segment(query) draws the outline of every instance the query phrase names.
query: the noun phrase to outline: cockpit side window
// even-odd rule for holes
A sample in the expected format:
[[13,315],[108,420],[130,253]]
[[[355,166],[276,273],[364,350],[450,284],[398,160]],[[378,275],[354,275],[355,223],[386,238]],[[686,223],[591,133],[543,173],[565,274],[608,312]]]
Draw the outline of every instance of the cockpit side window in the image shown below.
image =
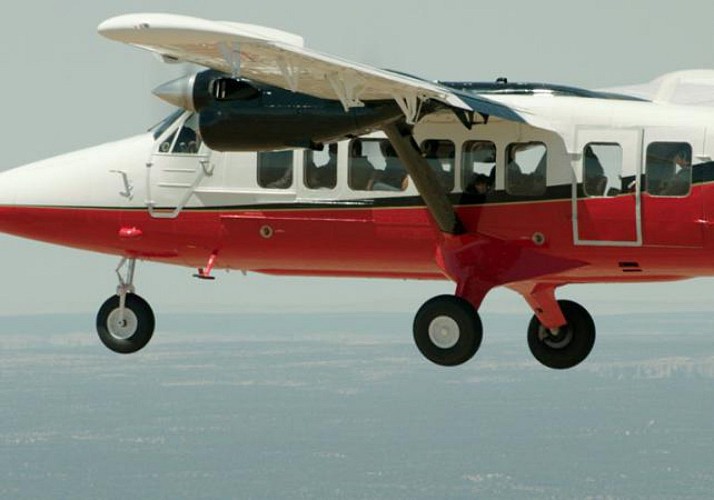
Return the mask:
[[176,131],[174,131],[171,135],[164,139],[159,146],[158,152],[162,153],[168,153],[171,151],[171,147],[174,142],[176,135]]
[[201,141],[198,124],[198,115],[194,113],[189,115],[178,132],[177,138],[174,142],[172,149],[172,153],[187,154],[197,154],[201,145]]
[[150,128],[149,131],[151,131],[155,140],[159,138],[165,131],[179,119],[184,112],[184,110],[180,109],[175,111],[158,123]]
[[[194,113],[187,116],[180,125],[179,128],[162,140],[158,147],[158,152],[168,154],[197,154],[201,146],[201,139],[198,124],[198,115]],[[163,128],[164,133],[173,123],[167,125],[161,124],[158,128]],[[166,122],[170,121],[167,118]]]

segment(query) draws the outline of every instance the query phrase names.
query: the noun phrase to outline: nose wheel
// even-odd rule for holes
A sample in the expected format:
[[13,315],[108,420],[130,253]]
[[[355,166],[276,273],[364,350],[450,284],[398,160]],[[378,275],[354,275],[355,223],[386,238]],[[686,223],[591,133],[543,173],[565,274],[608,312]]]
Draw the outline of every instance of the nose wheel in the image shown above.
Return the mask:
[[455,296],[447,295],[442,295],[433,298],[426,302],[419,310],[416,315],[413,327],[415,343],[422,354],[429,360],[436,364],[444,366],[454,366],[462,364],[474,356],[481,344],[483,332],[481,321],[475,308],[466,300]]
[[127,293],[125,297],[125,303],[122,309],[119,295],[115,295],[106,300],[99,310],[96,321],[97,332],[103,344],[114,352],[125,354],[136,352],[146,346],[153,334],[155,326],[155,320],[153,312],[148,303],[141,297],[132,293]]
[[586,309],[575,302],[564,300],[559,300],[558,304],[568,324],[551,331],[542,325],[535,315],[528,326],[528,344],[532,354],[539,362],[547,367],[555,369],[566,369],[574,367],[586,359],[594,346],[595,338],[595,326],[592,318]]
[[[144,299],[134,293],[133,281],[135,268],[135,259],[123,258],[116,270],[119,281],[117,294],[106,300],[99,310],[96,320],[97,332],[103,344],[114,352],[125,354],[137,352],[148,344],[153,334],[155,327],[155,319],[152,309]],[[126,265],[126,277],[122,277],[121,270]]]

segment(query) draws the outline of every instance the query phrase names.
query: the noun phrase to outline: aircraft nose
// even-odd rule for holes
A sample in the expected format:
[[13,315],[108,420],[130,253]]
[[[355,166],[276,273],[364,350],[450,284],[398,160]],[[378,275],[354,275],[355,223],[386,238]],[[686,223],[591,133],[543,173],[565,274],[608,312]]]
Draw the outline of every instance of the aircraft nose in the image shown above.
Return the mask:
[[68,227],[92,229],[90,220],[77,215],[102,207],[109,209],[142,207],[146,196],[143,181],[146,177],[146,160],[154,145],[154,139],[151,133],[144,134],[50,158],[11,169],[0,173],[0,232],[7,233],[38,240],[70,243],[71,238],[76,237],[77,231],[64,230]]
[[0,205],[63,207],[97,206],[110,200],[114,204],[126,198],[114,199],[123,186],[120,173],[124,172],[134,178],[133,183],[138,187],[142,186],[141,180],[145,174],[147,156],[153,147],[154,139],[151,133],[144,134],[80,150],[31,163],[0,173]]
[[171,104],[184,109],[192,111],[196,111],[193,96],[193,90],[196,78],[196,74],[192,74],[181,77],[163,84],[155,88],[152,92],[154,95]]

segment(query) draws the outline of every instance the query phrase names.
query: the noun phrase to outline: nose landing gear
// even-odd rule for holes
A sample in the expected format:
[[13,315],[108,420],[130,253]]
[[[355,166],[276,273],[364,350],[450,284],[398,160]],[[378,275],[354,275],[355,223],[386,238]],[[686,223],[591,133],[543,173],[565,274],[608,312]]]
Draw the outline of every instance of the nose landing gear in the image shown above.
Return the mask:
[[[134,293],[133,279],[135,267],[135,259],[123,258],[116,270],[120,283],[117,290],[117,294],[106,300],[99,310],[96,321],[97,332],[103,344],[114,352],[125,354],[136,352],[146,346],[153,334],[155,326],[155,319],[152,309],[144,299]],[[125,280],[121,275],[120,270],[128,261],[127,276]]]

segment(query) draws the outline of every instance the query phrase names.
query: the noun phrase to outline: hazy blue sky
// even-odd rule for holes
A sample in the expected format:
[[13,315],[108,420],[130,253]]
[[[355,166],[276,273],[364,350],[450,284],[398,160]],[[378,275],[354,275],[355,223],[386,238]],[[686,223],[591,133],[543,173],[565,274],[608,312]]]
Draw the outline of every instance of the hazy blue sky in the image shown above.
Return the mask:
[[[594,88],[642,82],[676,69],[714,67],[714,2],[682,0],[664,5],[643,0],[586,2],[559,0],[492,2],[469,0],[428,3],[368,1],[357,2],[264,0],[258,1],[138,1],[21,1],[2,14],[0,53],[4,69],[0,84],[3,100],[4,169],[60,153],[142,132],[170,109],[149,94],[153,87],[173,77],[181,69],[165,66],[146,53],[100,38],[95,26],[112,15],[143,11],[170,12],[267,25],[303,35],[309,47],[363,62],[433,78],[483,80],[506,76],[513,80],[549,81]],[[414,310],[431,295],[453,291],[450,283],[421,283],[286,279],[218,274],[217,282],[203,283],[191,278],[192,270],[153,264],[141,264],[137,280],[138,290],[162,315],[189,308],[200,311],[276,309],[275,301],[283,302],[278,311],[305,309],[305,296],[319,310]],[[116,259],[0,236],[3,297],[0,314],[44,312],[94,312],[115,287]],[[594,313],[638,309],[708,309],[714,281],[699,280],[689,284],[637,286],[598,286],[567,289],[561,294],[584,302]],[[495,292],[486,300],[484,311],[525,310],[525,302],[510,292]]]

